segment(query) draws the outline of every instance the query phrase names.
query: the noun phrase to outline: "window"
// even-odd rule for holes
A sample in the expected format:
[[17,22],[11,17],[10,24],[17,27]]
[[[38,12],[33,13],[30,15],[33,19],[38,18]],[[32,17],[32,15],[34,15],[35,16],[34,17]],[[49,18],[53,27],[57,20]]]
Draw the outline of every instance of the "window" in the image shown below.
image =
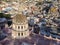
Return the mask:
[[18,36],[20,36],[20,33],[18,33]]
[[21,29],[23,29],[23,26],[21,26]]
[[26,26],[23,27],[26,28]]
[[23,36],[23,33],[20,34]]
[[20,29],[20,26],[18,26],[18,29]]
[[26,32],[23,34],[26,35]]
[[14,27],[17,28],[17,26]]

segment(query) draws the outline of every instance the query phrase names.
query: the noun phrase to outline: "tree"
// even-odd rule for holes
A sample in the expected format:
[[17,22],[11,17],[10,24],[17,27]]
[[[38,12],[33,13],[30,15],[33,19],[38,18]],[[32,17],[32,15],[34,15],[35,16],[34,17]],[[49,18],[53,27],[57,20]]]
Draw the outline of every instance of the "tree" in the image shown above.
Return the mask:
[[5,17],[3,15],[5,14],[1,13],[0,14],[0,18],[1,18]]
[[10,14],[6,14],[0,13],[0,18],[5,18],[10,19],[11,15]]
[[11,17],[11,15],[9,14],[4,14],[4,17],[8,19],[12,18]]

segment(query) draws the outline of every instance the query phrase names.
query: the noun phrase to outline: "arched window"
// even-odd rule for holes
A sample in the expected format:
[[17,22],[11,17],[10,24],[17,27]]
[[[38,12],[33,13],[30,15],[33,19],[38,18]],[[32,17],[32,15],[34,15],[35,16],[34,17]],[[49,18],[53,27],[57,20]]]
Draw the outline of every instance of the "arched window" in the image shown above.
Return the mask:
[[26,28],[26,26],[23,27]]
[[20,33],[18,33],[18,36],[20,36]]
[[21,26],[21,29],[23,29],[23,26]]
[[18,26],[15,26],[15,30],[17,27]]
[[23,36],[23,33],[21,33],[21,36]]
[[20,29],[20,26],[18,26],[18,29]]

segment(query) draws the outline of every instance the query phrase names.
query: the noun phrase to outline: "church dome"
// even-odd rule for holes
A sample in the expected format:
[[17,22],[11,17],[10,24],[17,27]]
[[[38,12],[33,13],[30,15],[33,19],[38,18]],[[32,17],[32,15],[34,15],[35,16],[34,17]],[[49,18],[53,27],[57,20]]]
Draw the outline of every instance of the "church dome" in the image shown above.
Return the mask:
[[[26,16],[21,14],[17,14],[17,15],[13,17],[12,30],[12,38],[19,38],[17,39],[22,38],[24,38],[28,36],[29,36],[29,32],[28,25],[28,21]],[[28,33],[28,34],[27,35],[27,33]]]
[[27,19],[26,16],[21,14],[17,14],[17,15],[13,17],[13,23],[19,24],[23,24],[22,23],[24,24],[27,23]]

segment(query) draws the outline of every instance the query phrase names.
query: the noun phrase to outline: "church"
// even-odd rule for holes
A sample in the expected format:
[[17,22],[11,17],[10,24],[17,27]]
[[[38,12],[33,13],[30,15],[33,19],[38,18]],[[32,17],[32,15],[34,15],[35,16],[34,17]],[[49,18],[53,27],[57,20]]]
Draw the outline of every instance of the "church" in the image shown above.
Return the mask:
[[18,39],[28,37],[26,36],[30,36],[29,35],[28,22],[26,16],[25,16],[21,14],[17,14],[17,15],[13,17],[12,22],[12,37],[13,39],[16,38]]

